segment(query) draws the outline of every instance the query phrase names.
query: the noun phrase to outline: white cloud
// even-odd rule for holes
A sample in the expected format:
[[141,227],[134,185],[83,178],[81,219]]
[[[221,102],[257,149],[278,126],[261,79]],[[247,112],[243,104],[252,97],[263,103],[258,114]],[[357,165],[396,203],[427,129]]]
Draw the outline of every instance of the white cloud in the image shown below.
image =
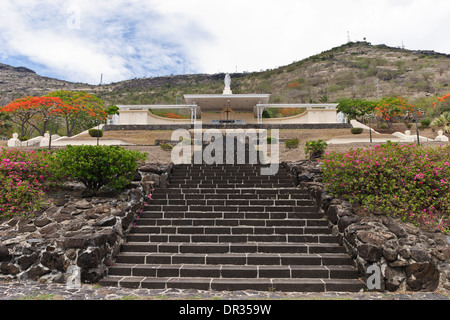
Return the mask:
[[207,73],[243,71],[257,71],[284,65],[345,43],[348,30],[352,41],[362,40],[364,36],[373,44],[384,43],[391,46],[400,46],[402,42],[410,49],[433,50],[450,53],[450,43],[442,37],[449,28],[450,1],[444,0],[382,0],[378,1],[354,0],[331,1],[327,0],[189,0],[154,0],[150,1],[126,0],[74,0],[70,1],[48,0],[2,0],[0,15],[0,58],[4,61],[27,61],[39,67],[38,73],[73,81],[98,83],[102,72],[107,83],[138,77],[163,75],[195,71]]

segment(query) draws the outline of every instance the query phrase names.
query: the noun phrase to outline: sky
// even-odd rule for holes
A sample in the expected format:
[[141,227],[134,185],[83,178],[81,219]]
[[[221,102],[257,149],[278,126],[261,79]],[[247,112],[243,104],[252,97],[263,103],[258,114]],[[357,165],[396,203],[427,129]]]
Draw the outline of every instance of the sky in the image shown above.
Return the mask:
[[41,75],[69,81],[93,84],[116,82],[136,78],[163,76],[174,74],[251,72],[272,69],[289,64],[352,41],[361,41],[365,38],[374,45],[381,44],[413,50],[430,50],[450,54],[450,1],[444,0],[210,0],[0,0],[0,63],[30,68]]

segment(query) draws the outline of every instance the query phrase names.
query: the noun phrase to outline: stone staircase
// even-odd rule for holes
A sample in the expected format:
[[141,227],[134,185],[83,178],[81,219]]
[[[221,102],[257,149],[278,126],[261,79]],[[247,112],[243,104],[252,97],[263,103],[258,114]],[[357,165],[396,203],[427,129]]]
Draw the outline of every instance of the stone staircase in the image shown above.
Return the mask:
[[175,165],[168,188],[155,190],[153,198],[144,210],[116,258],[116,264],[108,269],[108,276],[101,281],[100,285],[133,288],[163,289],[172,288],[210,290],[246,290],[303,292],[358,291],[365,287],[352,264],[351,259],[333,236],[327,222],[309,198],[306,191],[295,187],[287,173],[281,169],[275,176],[260,176],[261,165]]

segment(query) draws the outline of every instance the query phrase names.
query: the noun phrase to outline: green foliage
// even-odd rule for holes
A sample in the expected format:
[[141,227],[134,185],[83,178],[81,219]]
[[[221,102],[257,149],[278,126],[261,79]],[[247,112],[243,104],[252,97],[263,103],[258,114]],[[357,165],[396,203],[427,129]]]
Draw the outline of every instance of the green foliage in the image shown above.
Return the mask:
[[449,228],[444,223],[450,212],[450,163],[449,158],[450,146],[432,147],[423,147],[415,145],[401,145],[393,143],[388,144],[368,149],[361,149],[351,150],[346,153],[335,153],[325,154],[324,158],[320,161],[327,190],[334,195],[361,205],[364,210],[380,214],[400,216],[404,221],[431,226],[437,230],[445,232]]
[[306,142],[305,145],[305,155],[309,155],[310,160],[321,158],[324,153],[328,145],[326,142],[321,139],[317,140],[311,140]]
[[431,120],[429,119],[424,119],[420,121],[420,124],[424,127],[426,128],[430,126],[431,122]]
[[267,144],[273,144],[271,143],[275,144],[279,142],[278,141],[276,138],[272,137],[267,137]]
[[341,99],[337,101],[339,104],[337,108],[340,112],[347,114],[350,119],[356,119],[357,117],[361,117],[367,114],[371,114],[377,105],[377,102],[368,100],[356,99]]
[[171,144],[167,143],[163,143],[161,144],[160,145],[161,149],[165,151],[170,151],[174,148],[173,147]]
[[90,129],[89,128],[88,133],[91,137],[103,137],[103,131],[98,129]]
[[148,155],[135,151],[127,150],[117,146],[91,146],[87,145],[77,146],[69,146],[65,149],[61,150],[55,153],[54,160],[59,170],[60,175],[83,183],[89,190],[98,191],[100,188],[105,187],[119,191],[123,189],[132,179],[140,161],[144,161]]
[[354,134],[362,134],[363,130],[363,128],[355,127],[356,128],[351,128],[351,133]]
[[293,139],[292,139],[285,141],[285,147],[289,149],[298,148],[299,146],[299,139],[295,138]]
[[442,115],[434,119],[431,123],[432,126],[435,126],[443,129],[446,133],[450,133],[450,112],[444,112]]
[[109,115],[119,114],[119,109],[116,105],[112,105],[114,106],[110,106],[107,110],[106,113]]

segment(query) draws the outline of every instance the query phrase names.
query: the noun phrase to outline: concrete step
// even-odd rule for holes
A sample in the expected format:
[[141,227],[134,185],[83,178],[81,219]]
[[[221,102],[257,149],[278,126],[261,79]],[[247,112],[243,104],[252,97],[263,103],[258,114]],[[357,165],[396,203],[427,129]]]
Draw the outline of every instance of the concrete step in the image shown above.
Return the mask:
[[272,265],[254,266],[212,265],[186,265],[180,264],[164,265],[121,264],[123,265],[114,266],[109,269],[108,276],[147,277],[152,277],[201,278],[209,277],[220,278],[241,278],[243,277],[256,279],[271,278],[300,279],[353,279],[357,277],[357,272],[352,266],[287,266]]
[[323,244],[328,243],[337,243],[337,237],[330,234],[320,234],[286,235],[233,235],[225,234],[221,235],[213,234],[209,235],[205,234],[180,234],[176,235],[172,234],[159,234],[137,233],[131,233],[133,234],[128,234],[126,238],[128,242],[160,243],[165,242],[204,243],[228,243],[232,244],[239,243],[252,243],[265,242],[288,243],[319,243]]
[[139,226],[257,226],[261,227],[268,226],[266,227],[279,226],[321,226],[323,227],[328,226],[328,221],[324,219],[209,219],[205,218],[189,219],[169,219],[147,218],[139,218],[138,222]]
[[345,253],[344,248],[334,243],[272,243],[268,242],[250,243],[217,243],[213,244],[209,243],[165,243],[133,242],[128,242],[122,246],[121,252],[164,253],[249,253],[273,253],[277,254],[290,253],[307,253],[311,254],[322,253]]
[[146,277],[136,277],[110,276],[100,281],[101,286],[116,286],[126,288],[159,289],[191,289],[206,290],[227,291],[246,290],[269,291],[302,292],[331,292],[336,291],[357,292],[365,288],[364,284],[361,280],[345,279],[295,279],[273,278],[254,279],[250,278],[211,278],[207,277],[203,278],[184,278],[168,277],[164,278]]
[[145,211],[140,214],[141,218],[171,219],[202,219],[206,218],[219,219],[271,219],[279,220],[282,219],[323,219],[323,214],[309,210],[309,207],[305,207],[303,212],[252,212],[229,211],[229,206],[223,211],[171,211]]
[[153,199],[150,203],[146,205],[144,210],[148,210],[157,205],[179,205],[184,206],[188,205],[215,206],[281,206],[310,206],[315,205],[313,201],[309,199],[253,199],[248,199]]
[[303,254],[305,253],[291,254],[259,253],[219,253],[215,254],[195,253],[172,253],[122,252],[116,256],[116,262],[122,264],[165,264],[191,264],[214,265],[279,265],[283,266],[292,265],[337,265],[341,266],[343,265],[352,266],[352,260],[347,254],[337,253]]
[[171,234],[176,235],[180,234],[195,235],[203,234],[208,235],[222,235],[226,234],[231,235],[292,235],[315,234],[331,234],[331,229],[327,227],[319,227],[315,226],[311,227],[300,226],[302,227],[288,226],[273,226],[269,227],[253,226],[144,226],[140,225],[132,228],[130,234],[138,233],[154,234]]

